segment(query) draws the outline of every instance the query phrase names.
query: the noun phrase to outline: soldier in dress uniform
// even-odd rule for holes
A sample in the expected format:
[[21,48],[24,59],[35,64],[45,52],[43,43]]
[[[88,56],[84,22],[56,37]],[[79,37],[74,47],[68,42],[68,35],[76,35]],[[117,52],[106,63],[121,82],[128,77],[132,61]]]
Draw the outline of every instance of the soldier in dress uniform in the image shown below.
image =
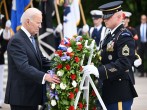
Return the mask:
[[90,30],[88,25],[84,25],[82,31],[84,32],[82,33],[87,33],[89,30],[89,34],[91,38],[95,39],[95,41],[98,47],[101,40],[102,41],[104,38],[106,30],[106,27],[102,25],[103,19],[102,20],[103,15],[102,11],[98,10],[93,10],[89,13],[91,14],[94,26],[92,27],[90,27]]
[[4,100],[3,87],[3,82],[4,68],[4,54],[7,49],[7,45],[10,38],[11,37],[10,30],[11,23],[10,20],[7,21],[5,27],[5,28],[4,30],[1,26],[2,26],[2,18],[5,16],[1,14],[0,17],[1,15],[0,21],[0,107],[1,109],[3,102],[4,104]]
[[133,99],[138,96],[134,87],[134,81],[132,75],[132,68],[135,58],[135,43],[133,37],[131,33],[128,29],[123,26],[123,14],[121,5],[124,1],[115,1],[103,5],[98,8],[103,11],[104,16],[103,17],[106,27],[111,29],[111,31],[105,38],[102,45],[101,50],[102,61],[101,59],[102,66],[96,67],[93,65],[86,65],[83,70],[85,74],[89,74],[93,73],[94,74],[98,77],[103,80],[102,93],[102,97],[105,104],[107,108],[107,110],[131,110],[131,107],[133,103]]

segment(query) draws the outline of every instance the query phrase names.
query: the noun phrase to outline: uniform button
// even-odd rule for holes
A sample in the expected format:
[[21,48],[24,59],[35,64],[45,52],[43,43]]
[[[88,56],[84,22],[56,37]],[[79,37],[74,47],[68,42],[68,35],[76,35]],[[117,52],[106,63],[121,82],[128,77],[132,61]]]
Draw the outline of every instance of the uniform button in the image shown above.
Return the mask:
[[119,82],[120,81],[123,79],[119,78]]

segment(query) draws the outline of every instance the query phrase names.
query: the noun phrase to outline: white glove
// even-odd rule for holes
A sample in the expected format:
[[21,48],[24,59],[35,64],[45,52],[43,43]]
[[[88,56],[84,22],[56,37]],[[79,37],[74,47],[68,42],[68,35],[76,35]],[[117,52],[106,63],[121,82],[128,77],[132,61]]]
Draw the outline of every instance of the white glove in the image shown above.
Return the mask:
[[87,66],[83,66],[83,70],[84,74],[93,74],[97,77],[99,78],[99,73],[97,68],[93,65],[85,65]]
[[139,59],[137,59],[134,61],[134,65],[135,67],[139,67],[142,63],[142,61],[139,57]]
[[56,27],[55,31],[59,33],[62,32],[63,27],[61,23]]
[[82,29],[82,32],[87,33],[89,30],[89,26],[86,24],[85,24]]
[[9,28],[11,27],[11,21],[9,20],[7,20],[5,26]]

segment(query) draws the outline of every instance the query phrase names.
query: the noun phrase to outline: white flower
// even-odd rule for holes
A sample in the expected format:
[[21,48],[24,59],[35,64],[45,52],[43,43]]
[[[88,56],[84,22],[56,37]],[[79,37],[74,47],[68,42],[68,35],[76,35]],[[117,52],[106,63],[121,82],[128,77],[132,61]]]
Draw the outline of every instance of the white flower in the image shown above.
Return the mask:
[[70,46],[67,50],[68,53],[71,53],[73,50]]
[[80,45],[82,43],[80,42],[76,42],[77,45]]
[[55,56],[59,56],[59,54],[54,54]]
[[55,83],[52,83],[51,85],[51,89],[55,89]]
[[56,101],[57,100],[51,100],[51,105],[54,106],[57,104]]
[[60,83],[60,88],[63,90],[67,87],[66,84]]
[[57,71],[57,75],[59,76],[63,76],[64,72],[65,71],[59,70],[61,71]]
[[75,87],[77,86],[77,83],[74,79],[72,82],[72,86]]

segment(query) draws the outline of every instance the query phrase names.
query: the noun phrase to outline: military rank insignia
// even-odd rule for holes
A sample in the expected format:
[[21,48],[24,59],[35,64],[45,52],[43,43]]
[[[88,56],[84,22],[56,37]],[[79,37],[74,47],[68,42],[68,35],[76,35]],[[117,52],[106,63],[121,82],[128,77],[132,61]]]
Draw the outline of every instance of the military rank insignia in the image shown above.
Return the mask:
[[127,56],[129,55],[129,51],[130,51],[128,46],[126,44],[122,49],[122,55]]
[[110,52],[114,51],[114,43],[115,42],[111,41],[107,44],[107,51]]
[[107,69],[111,72],[116,72],[118,70],[115,68],[114,68]]

